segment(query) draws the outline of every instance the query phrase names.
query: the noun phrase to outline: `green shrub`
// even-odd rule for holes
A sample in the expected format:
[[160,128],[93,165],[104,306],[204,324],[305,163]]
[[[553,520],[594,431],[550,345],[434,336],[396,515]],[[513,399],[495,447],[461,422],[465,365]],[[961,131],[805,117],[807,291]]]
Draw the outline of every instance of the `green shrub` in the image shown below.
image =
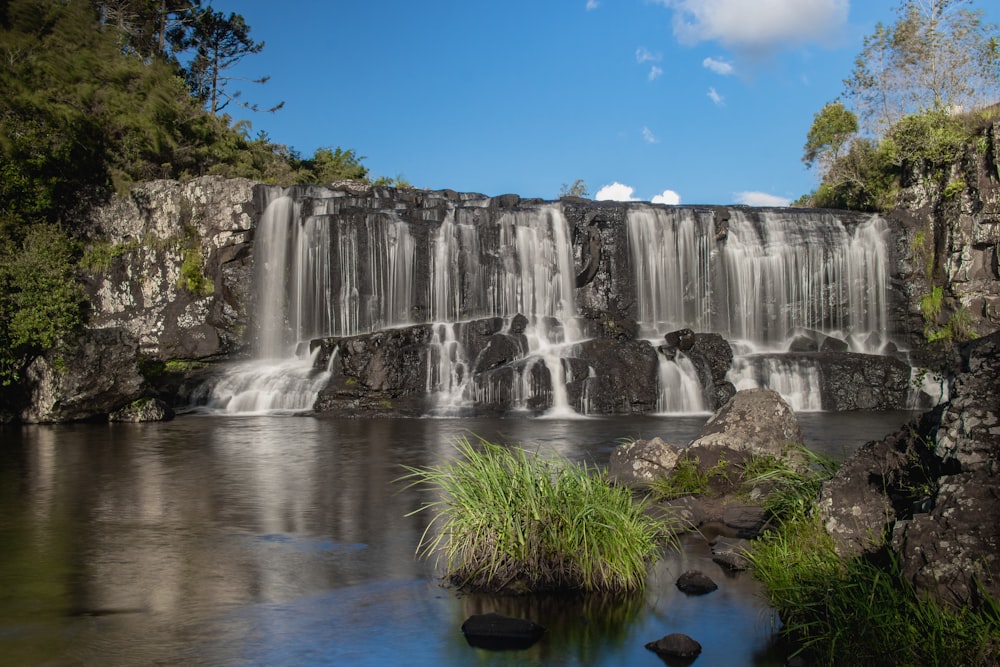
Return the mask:
[[421,540],[420,550],[423,555],[444,554],[447,578],[460,587],[497,592],[579,591],[627,594],[644,588],[647,564],[659,557],[670,526],[645,514],[628,489],[613,485],[593,468],[559,459],[546,459],[518,448],[509,448],[482,440],[474,445],[465,437],[454,442],[459,459],[449,464],[422,469],[410,468],[403,479],[433,491],[438,497],[415,511],[431,511],[435,514]]

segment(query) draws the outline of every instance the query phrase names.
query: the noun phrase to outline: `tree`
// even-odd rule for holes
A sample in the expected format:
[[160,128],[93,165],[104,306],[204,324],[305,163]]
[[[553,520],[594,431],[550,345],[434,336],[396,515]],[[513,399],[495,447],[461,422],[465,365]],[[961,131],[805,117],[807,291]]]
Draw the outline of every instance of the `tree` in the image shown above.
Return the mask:
[[969,9],[969,0],[903,0],[897,10],[898,20],[891,26],[877,25],[874,33],[866,38],[850,78],[844,81],[846,98],[852,102],[866,133],[879,136],[906,114],[934,110],[951,110],[979,106],[995,100],[1000,92],[1000,45],[996,25],[983,22],[981,9]]
[[[176,40],[179,47],[193,48],[196,52],[185,72],[187,82],[195,97],[203,103],[214,116],[232,102],[238,100],[241,95],[240,91],[229,92],[229,84],[241,78],[228,76],[224,73],[241,61],[245,56],[260,53],[264,46],[265,42],[255,42],[250,36],[250,28],[241,15],[232,13],[227,17],[207,6],[192,17],[190,33]],[[268,82],[270,77],[262,77],[249,82],[261,84]],[[258,106],[240,102],[242,106],[254,111],[259,111]],[[284,106],[282,102],[267,111],[275,111]]]
[[[120,36],[124,50],[134,52],[147,59],[158,57],[166,58],[171,56],[167,50],[168,45],[172,47],[181,42],[185,24],[195,15],[195,10],[200,8],[200,0],[93,0],[93,4],[99,12],[103,23],[116,29]],[[168,34],[172,34],[174,38],[168,38]]]
[[814,120],[808,133],[802,160],[810,169],[817,164],[821,175],[825,175],[835,161],[841,157],[849,139],[858,132],[858,123],[856,115],[837,101],[825,105],[821,111],[814,115]]
[[560,197],[568,196],[579,197],[587,197],[589,194],[585,181],[582,179],[576,179],[571,185],[563,184],[560,190]]
[[332,149],[328,147],[322,147],[315,150],[313,159],[304,161],[303,165],[307,171],[311,182],[322,183],[345,179],[360,180],[366,180],[368,176],[368,169],[361,164],[365,157],[359,157],[353,149],[342,150],[341,148]]

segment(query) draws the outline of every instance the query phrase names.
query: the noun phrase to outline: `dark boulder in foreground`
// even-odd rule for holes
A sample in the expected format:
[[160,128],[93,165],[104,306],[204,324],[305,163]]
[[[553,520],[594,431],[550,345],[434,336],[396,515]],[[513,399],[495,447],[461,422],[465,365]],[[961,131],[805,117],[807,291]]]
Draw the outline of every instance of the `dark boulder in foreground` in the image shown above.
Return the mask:
[[669,658],[676,658],[691,659],[700,655],[702,648],[700,644],[695,640],[687,635],[680,633],[672,633],[652,642],[647,643],[645,647],[654,652],[665,660]]
[[537,642],[545,632],[545,628],[531,621],[490,613],[473,615],[464,622],[461,628],[470,646],[492,650],[520,650],[528,648]]

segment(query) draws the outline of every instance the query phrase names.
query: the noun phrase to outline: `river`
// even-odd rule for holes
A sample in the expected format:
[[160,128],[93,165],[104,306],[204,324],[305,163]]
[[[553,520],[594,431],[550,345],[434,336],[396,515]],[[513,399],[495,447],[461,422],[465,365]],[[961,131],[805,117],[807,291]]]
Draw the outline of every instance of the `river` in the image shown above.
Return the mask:
[[[441,583],[436,563],[414,556],[429,515],[414,512],[429,496],[398,481],[406,466],[438,465],[453,455],[450,444],[457,435],[477,435],[605,466],[620,437],[658,437],[686,444],[702,426],[705,416],[573,419],[440,419],[340,420],[321,417],[237,417],[187,415],[165,423],[0,427],[0,654],[4,665],[65,665],[663,665],[643,644],[675,631],[687,633],[704,645],[698,667],[783,664],[771,643],[777,622],[749,574],[728,575],[712,562],[701,540],[687,540],[685,550],[654,567],[646,594],[627,604],[545,598],[504,599],[461,594]],[[805,413],[799,416],[809,446],[839,458],[906,421],[912,413]],[[470,614],[492,611],[527,617],[549,628],[542,641],[524,652],[489,652],[468,646],[458,628]],[[701,568],[721,586],[708,596],[688,598],[672,585],[682,571]]]

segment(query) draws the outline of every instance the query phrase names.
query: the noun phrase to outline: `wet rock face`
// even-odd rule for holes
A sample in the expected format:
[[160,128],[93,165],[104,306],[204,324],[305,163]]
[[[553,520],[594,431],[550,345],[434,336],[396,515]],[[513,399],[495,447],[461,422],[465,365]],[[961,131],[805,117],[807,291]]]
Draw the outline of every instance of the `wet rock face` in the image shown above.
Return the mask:
[[1000,466],[1000,399],[996,390],[1000,385],[1000,331],[962,348],[962,372],[953,380],[950,401],[881,441],[868,443],[845,463],[834,478],[824,485],[819,506],[826,526],[842,555],[856,555],[888,547],[896,552],[902,572],[921,593],[930,594],[945,603],[961,606],[977,604],[980,584],[995,600],[1000,598],[1000,493],[996,481]]
[[953,382],[950,402],[944,406],[937,429],[933,432],[934,452],[941,462],[941,474],[929,511],[914,514],[913,518],[896,524],[892,536],[893,547],[898,551],[903,572],[919,588],[955,605],[975,604],[978,598],[977,581],[995,600],[1000,598],[1000,488],[997,483],[1000,463],[1000,331],[965,346],[962,351],[963,370]]

